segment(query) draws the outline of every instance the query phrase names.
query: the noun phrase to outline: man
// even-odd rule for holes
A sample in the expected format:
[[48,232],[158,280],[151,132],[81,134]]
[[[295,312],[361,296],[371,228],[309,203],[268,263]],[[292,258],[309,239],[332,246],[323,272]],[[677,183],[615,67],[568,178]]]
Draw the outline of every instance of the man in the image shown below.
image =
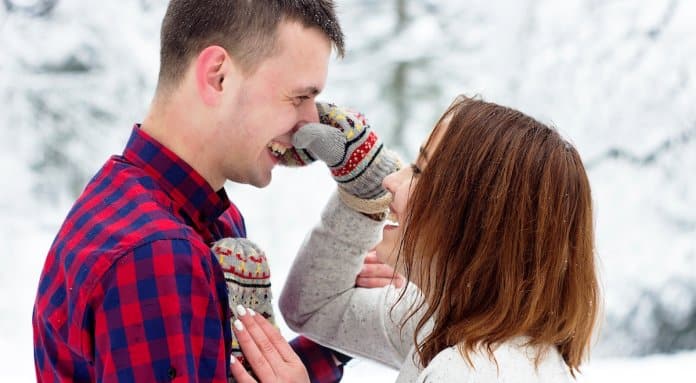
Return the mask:
[[[226,180],[265,187],[282,152],[290,147],[294,130],[318,119],[314,98],[324,88],[332,45],[341,57],[344,52],[343,36],[331,0],[279,0],[275,1],[221,0],[171,0],[161,27],[161,65],[156,94],[143,124],[135,126],[122,156],[113,156],[91,180],[67,216],[51,248],[41,276],[33,316],[37,381],[94,381],[113,382],[198,381],[228,382],[231,338],[230,315],[223,273],[209,246],[222,237],[246,237],[242,215],[228,199],[223,187]],[[294,345],[314,380],[340,380],[340,356],[301,337]]]

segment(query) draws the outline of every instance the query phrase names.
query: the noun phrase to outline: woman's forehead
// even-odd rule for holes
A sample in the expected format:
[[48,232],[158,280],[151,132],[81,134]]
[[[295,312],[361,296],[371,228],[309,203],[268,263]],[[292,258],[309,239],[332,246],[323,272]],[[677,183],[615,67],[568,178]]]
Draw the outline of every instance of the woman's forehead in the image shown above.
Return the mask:
[[441,120],[431,131],[424,141],[420,148],[419,157],[423,157],[427,161],[432,155],[443,138],[452,119],[452,113],[450,113],[445,116]]

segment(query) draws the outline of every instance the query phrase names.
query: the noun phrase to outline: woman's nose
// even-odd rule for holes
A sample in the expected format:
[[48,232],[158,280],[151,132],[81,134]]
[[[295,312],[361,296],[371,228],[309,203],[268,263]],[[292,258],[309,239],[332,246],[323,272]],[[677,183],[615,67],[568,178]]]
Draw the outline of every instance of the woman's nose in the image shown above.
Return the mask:
[[397,171],[388,175],[384,178],[382,182],[382,186],[388,191],[393,194],[396,188]]

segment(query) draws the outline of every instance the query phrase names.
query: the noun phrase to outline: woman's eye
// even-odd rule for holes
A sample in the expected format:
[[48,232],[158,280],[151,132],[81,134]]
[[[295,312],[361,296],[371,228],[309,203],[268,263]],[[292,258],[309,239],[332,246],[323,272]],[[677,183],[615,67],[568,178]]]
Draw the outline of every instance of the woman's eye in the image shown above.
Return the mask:
[[412,171],[414,175],[417,175],[421,173],[421,170],[416,163],[412,163],[410,166]]

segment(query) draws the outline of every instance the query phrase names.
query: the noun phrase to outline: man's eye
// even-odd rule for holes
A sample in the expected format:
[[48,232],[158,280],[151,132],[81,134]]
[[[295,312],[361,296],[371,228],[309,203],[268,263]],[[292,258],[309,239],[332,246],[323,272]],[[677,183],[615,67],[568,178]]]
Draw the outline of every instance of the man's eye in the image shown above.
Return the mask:
[[298,96],[294,98],[293,103],[295,106],[299,106],[300,105],[305,101],[310,99],[310,97],[308,96]]

